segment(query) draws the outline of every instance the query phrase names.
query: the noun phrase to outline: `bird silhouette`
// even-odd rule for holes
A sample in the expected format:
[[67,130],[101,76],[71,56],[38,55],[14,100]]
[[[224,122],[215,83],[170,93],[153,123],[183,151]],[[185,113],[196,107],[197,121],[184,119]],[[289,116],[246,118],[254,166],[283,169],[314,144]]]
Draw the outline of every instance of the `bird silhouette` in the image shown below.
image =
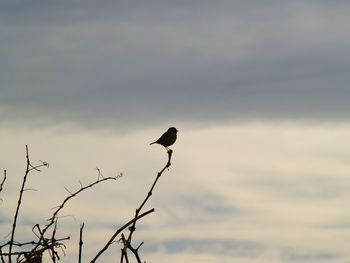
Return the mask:
[[170,127],[159,139],[151,143],[150,144],[150,145],[154,144],[158,144],[163,145],[168,151],[168,146],[174,144],[177,138],[177,134],[178,130],[174,127]]

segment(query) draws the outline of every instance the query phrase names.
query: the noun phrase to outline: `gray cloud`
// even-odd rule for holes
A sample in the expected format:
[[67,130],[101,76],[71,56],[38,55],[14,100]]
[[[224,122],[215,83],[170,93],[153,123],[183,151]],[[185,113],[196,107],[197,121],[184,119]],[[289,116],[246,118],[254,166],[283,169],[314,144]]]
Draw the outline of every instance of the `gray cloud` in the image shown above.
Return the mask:
[[290,197],[294,200],[303,199],[301,200],[311,199],[315,200],[320,199],[332,199],[344,197],[348,194],[349,182],[335,178],[333,178],[329,175],[325,175],[319,176],[313,175],[303,174],[302,180],[297,179],[295,180],[284,181],[281,179],[275,178],[272,180],[267,180],[254,178],[254,182],[247,183],[252,186],[256,187],[275,194],[279,196]]
[[[171,223],[173,225],[183,225],[196,223],[197,224],[204,224],[212,222],[222,222],[227,220],[231,220],[238,217],[247,212],[242,209],[237,207],[228,200],[223,197],[223,196],[205,191],[200,193],[196,191],[197,195],[178,195],[173,197],[173,200],[170,200],[166,203],[172,203],[174,208],[175,207],[185,212],[182,218],[174,217]],[[165,209],[169,209],[168,207],[163,205]]]
[[347,87],[349,80],[349,38],[347,31],[349,3],[326,1],[294,1],[290,3],[229,1],[215,3],[208,1],[179,2],[163,1],[152,1],[142,4],[130,1],[64,1],[56,2],[36,1],[24,4],[11,1],[2,1],[0,11],[0,33],[2,37],[0,72],[1,79],[0,116],[2,120],[40,119],[49,122],[71,121],[87,125],[101,124],[105,125],[159,122],[167,119],[206,122],[248,119],[271,119],[348,120],[350,91]]
[[222,255],[227,255],[235,257],[239,256],[246,257],[256,257],[264,251],[264,246],[256,242],[242,240],[226,239],[175,239],[162,242],[158,244],[148,245],[144,247],[148,252],[152,252],[164,247],[168,253],[179,253],[188,250],[195,254],[200,253],[210,253]]

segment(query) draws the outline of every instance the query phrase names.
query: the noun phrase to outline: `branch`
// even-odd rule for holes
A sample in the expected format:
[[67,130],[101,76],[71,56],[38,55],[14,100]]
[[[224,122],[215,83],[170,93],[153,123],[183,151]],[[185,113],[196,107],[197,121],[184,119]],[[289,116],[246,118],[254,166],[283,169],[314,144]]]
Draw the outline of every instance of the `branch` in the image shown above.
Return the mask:
[[139,215],[128,222],[120,228],[115,232],[107,243],[97,254],[91,261],[91,263],[94,263],[100,256],[104,251],[108,249],[108,247],[112,244],[115,239],[119,234],[122,231],[127,227],[134,222],[147,215],[155,211],[153,207],[152,209],[149,210],[140,215]]
[[[57,226],[57,220],[56,218],[54,227],[51,238],[51,243],[54,244],[55,244],[55,237]],[[53,263],[57,262],[56,261],[56,254],[58,257],[57,253],[54,248],[56,247],[54,246],[52,246],[51,251],[51,256]]]
[[[136,208],[135,218],[136,218],[147,201],[151,196],[152,194],[152,192],[158,180],[164,171],[166,169],[170,167],[171,163],[172,150],[170,149],[167,151],[168,155],[168,159],[167,163],[164,167],[160,172],[158,172],[157,176],[150,189],[146,197],[137,210]],[[131,241],[132,235],[135,230],[136,220],[135,220],[132,226],[129,228],[130,232],[127,240],[129,244]]]
[[[142,262],[141,261],[138,255],[137,251],[140,246],[136,249],[133,249],[130,244],[132,234],[135,230],[136,221],[142,217],[152,212],[154,212],[154,208],[140,215],[139,214],[141,210],[145,204],[152,194],[152,192],[158,180],[166,168],[170,167],[171,163],[172,150],[167,150],[168,155],[168,159],[167,163],[162,170],[158,173],[156,178],[149,191],[146,197],[139,207],[136,211],[135,217],[115,232],[107,243],[97,254],[91,261],[91,263],[94,263],[100,256],[104,251],[108,249],[108,248],[119,234],[124,229],[131,224],[133,225],[129,227],[130,232],[127,240],[124,239],[123,241],[126,241],[129,249],[134,253],[136,258],[138,262]],[[126,254],[126,251],[122,250],[122,251],[121,262]]]
[[57,218],[58,213],[62,210],[65,205],[69,200],[77,195],[81,192],[85,190],[94,186],[95,185],[108,180],[115,180],[118,178],[116,177],[105,177],[107,178],[100,179],[84,187],[82,187],[78,190],[70,195],[64,199],[62,203],[58,207],[49,220],[50,221],[41,232],[40,235],[39,240],[37,244],[32,250],[33,251],[35,251],[44,239],[44,236],[47,230],[54,224],[55,220],[55,218]]
[[[70,239],[69,237],[61,239],[56,239],[56,234],[58,215],[67,203],[71,199],[85,190],[105,181],[119,178],[123,176],[120,174],[114,177],[103,177],[100,171],[98,169],[99,176],[96,181],[85,186],[84,187],[80,181],[80,188],[74,192],[69,192],[69,196],[66,197],[59,206],[55,207],[52,216],[48,220],[47,224],[40,228],[39,224],[35,225],[32,230],[38,240],[22,243],[15,241],[15,235],[19,212],[25,191],[30,189],[26,189],[25,186],[31,171],[40,171],[39,167],[50,167],[47,162],[39,161],[42,163],[34,166],[30,163],[28,146],[26,144],[26,159],[27,163],[25,171],[16,209],[13,220],[10,240],[5,244],[0,246],[0,263],[12,263],[12,261],[23,262],[33,262],[33,260],[39,260],[41,263],[43,253],[48,252],[53,263],[61,259],[60,258],[57,252],[57,248],[65,249],[65,245],[59,241]],[[83,241],[82,238],[84,223],[80,229],[79,256],[79,263],[81,263]],[[29,250],[12,251],[14,246],[20,247],[26,245],[33,245]],[[0,193],[3,188],[6,178],[6,170],[4,170],[4,176],[0,183]],[[153,209],[140,216],[136,220],[155,210]],[[4,247],[8,247],[7,253],[3,253]],[[123,229],[132,223],[132,219]],[[51,232],[51,236],[47,238],[48,232]]]
[[116,180],[116,177],[107,177],[102,179],[101,179],[94,182],[86,186],[82,187],[77,191],[73,193],[65,199],[64,200],[60,206],[58,206],[58,208],[53,214],[52,218],[48,220],[51,220],[55,218],[59,212],[70,199],[74,197],[81,192],[91,187],[104,181],[111,180]]

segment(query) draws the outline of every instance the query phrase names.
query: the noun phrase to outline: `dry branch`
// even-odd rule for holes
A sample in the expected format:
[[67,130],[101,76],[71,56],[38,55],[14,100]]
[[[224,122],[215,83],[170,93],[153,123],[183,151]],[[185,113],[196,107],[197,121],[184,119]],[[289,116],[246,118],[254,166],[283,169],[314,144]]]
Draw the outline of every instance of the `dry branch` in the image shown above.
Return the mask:
[[101,256],[103,252],[105,252],[108,248],[113,242],[118,235],[126,228],[135,221],[136,221],[145,216],[155,211],[154,208],[151,209],[134,218],[118,229],[112,236],[106,244],[97,254],[91,261],[91,263],[93,263]]
[[[18,263],[27,262],[25,263],[41,262],[43,254],[46,252],[50,255],[51,261],[54,263],[60,259],[57,249],[61,248],[64,254],[65,245],[61,242],[70,239],[70,237],[60,238],[56,238],[58,215],[61,210],[62,210],[69,200],[76,196],[86,189],[91,188],[100,183],[110,180],[115,180],[123,176],[121,174],[114,177],[104,177],[100,176],[100,170],[98,179],[94,182],[84,186],[80,183],[80,189],[74,192],[71,192],[69,196],[65,198],[61,204],[56,207],[52,215],[48,220],[48,223],[41,228],[39,224],[34,225],[32,232],[37,236],[37,241],[22,242],[22,243],[15,241],[15,235],[17,220],[20,210],[24,191],[26,191],[25,186],[29,175],[31,171],[40,171],[40,167],[47,167],[50,165],[46,162],[40,161],[42,163],[38,165],[32,165],[29,156],[28,146],[26,144],[26,168],[21,188],[13,221],[10,240],[4,244],[0,245],[0,257],[1,263],[6,263],[5,257],[9,257],[7,263],[12,263],[12,259]],[[84,223],[80,230],[79,255],[79,263],[81,262],[82,240],[82,234]],[[32,249],[12,251],[14,246],[19,247],[25,246],[26,245],[31,245]],[[4,172],[4,176],[0,184],[0,192],[6,179],[6,169]],[[5,253],[4,252],[5,247],[9,247]],[[52,234],[48,237],[48,231]]]
[[170,149],[167,151],[168,155],[168,160],[166,164],[162,170],[158,172],[154,182],[153,183],[145,198],[140,205],[136,210],[134,219],[130,221],[122,227],[116,231],[107,243],[98,253],[91,261],[91,263],[94,263],[104,251],[106,251],[111,244],[112,244],[115,239],[128,225],[132,223],[132,224],[129,228],[129,235],[126,240],[122,233],[123,248],[121,251],[121,258],[120,262],[123,263],[123,260],[125,257],[126,263],[128,263],[127,249],[129,249],[134,255],[138,263],[141,263],[141,260],[138,254],[138,249],[142,246],[143,242],[135,249],[131,244],[132,235],[136,229],[136,222],[142,217],[149,213],[154,211],[154,208],[140,215],[139,214],[144,206],[148,200],[152,195],[153,190],[155,187],[160,177],[165,170],[165,169],[169,168],[171,164],[172,150]]
[[[6,243],[0,246],[0,257],[1,263],[6,263],[5,257],[9,257],[7,263],[12,263],[12,257],[16,257],[17,263],[26,263],[41,262],[44,253],[49,253],[53,263],[60,259],[56,249],[61,248],[64,253],[65,245],[61,242],[70,239],[70,237],[60,238],[56,238],[58,215],[65,206],[67,202],[85,190],[91,188],[100,183],[109,180],[115,180],[123,176],[121,174],[114,177],[104,177],[97,167],[98,177],[96,181],[85,186],[79,181],[80,189],[74,192],[68,191],[69,195],[63,200],[61,204],[55,207],[52,216],[48,219],[48,223],[42,227],[37,223],[32,229],[38,240],[20,243],[15,241],[15,234],[18,216],[20,209],[24,191],[28,176],[31,171],[40,171],[40,167],[49,167],[48,163],[41,161],[41,164],[35,166],[31,164],[29,156],[28,146],[26,144],[26,168],[21,188],[13,221],[10,240]],[[136,210],[135,215],[132,219],[117,230],[111,237],[106,244],[96,255],[90,262],[93,263],[102,255],[115,240],[120,233],[123,243],[123,247],[121,255],[121,263],[125,260],[128,263],[129,261],[127,250],[130,250],[135,257],[138,263],[142,263],[138,252],[143,243],[142,241],[135,249],[131,244],[132,236],[136,229],[136,222],[145,216],[155,211],[154,208],[142,213],[141,212],[147,202],[152,195],[154,189],[159,179],[165,170],[171,166],[172,150],[167,150],[168,161],[161,171],[157,173],[156,177],[145,198]],[[84,225],[83,223],[80,228],[79,251],[78,263],[82,263],[83,232]],[[12,250],[14,246],[21,247],[26,245],[32,245],[31,249],[17,251],[13,252]],[[4,175],[0,185],[0,193],[3,188],[4,183],[6,179],[6,170],[4,170]],[[122,231],[129,227],[129,234],[126,239]],[[8,253],[3,253],[4,247],[8,247]],[[50,229],[51,235],[47,238],[49,230]]]
[[11,256],[14,239],[18,216],[20,207],[22,200],[23,193],[25,189],[24,189],[29,172],[34,169],[34,170],[41,171],[37,168],[44,166],[48,166],[48,164],[46,162],[41,164],[41,165],[34,166],[30,163],[28,147],[26,144],[26,169],[22,184],[18,201],[15,214],[14,216],[12,228],[10,241],[9,244],[9,251],[8,262],[11,263]]
[[76,192],[72,193],[67,197],[63,200],[63,201],[57,208],[54,212],[52,216],[49,220],[49,222],[43,229],[40,234],[38,244],[31,250],[34,251],[41,245],[42,245],[42,241],[46,240],[45,239],[44,236],[47,231],[55,222],[58,218],[58,214],[64,207],[69,200],[77,195],[83,191],[94,186],[96,186],[95,185],[108,180],[115,180],[118,178],[116,177],[108,177],[101,179],[96,179],[98,180],[86,186],[82,187],[78,190]]

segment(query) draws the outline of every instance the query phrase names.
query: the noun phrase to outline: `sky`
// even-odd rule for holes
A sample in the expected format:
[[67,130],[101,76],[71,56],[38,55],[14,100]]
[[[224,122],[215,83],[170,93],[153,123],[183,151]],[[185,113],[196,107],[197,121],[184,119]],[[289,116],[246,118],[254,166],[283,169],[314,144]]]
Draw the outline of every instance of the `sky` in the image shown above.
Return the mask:
[[[73,191],[97,179],[96,166],[107,176],[124,175],[116,181],[101,184],[77,197],[63,209],[59,222],[60,236],[71,235],[62,262],[76,262],[79,226],[85,222],[83,259],[87,262],[100,250],[118,227],[131,219],[159,171],[166,164],[167,154],[161,145],[148,145],[173,125],[179,130],[170,169],[164,172],[147,206],[156,210],[140,221],[134,237],[135,244],[145,241],[140,250],[142,260],[149,262],[239,262],[243,263],[286,262],[317,262],[344,263],[350,261],[349,173],[350,91],[348,87],[350,80],[350,38],[348,31],[350,4],[346,1],[235,1],[102,1],[80,0],[45,1],[1,0],[0,5],[0,171],[6,169],[8,177],[0,196],[0,242],[7,240],[25,167],[25,145],[29,146],[31,160],[34,164],[44,160],[50,164],[49,168],[30,175],[21,211],[16,236],[18,240],[33,240],[32,226],[50,217],[52,211],[68,194],[65,188]],[[99,262],[118,260],[121,246],[117,242]]]

